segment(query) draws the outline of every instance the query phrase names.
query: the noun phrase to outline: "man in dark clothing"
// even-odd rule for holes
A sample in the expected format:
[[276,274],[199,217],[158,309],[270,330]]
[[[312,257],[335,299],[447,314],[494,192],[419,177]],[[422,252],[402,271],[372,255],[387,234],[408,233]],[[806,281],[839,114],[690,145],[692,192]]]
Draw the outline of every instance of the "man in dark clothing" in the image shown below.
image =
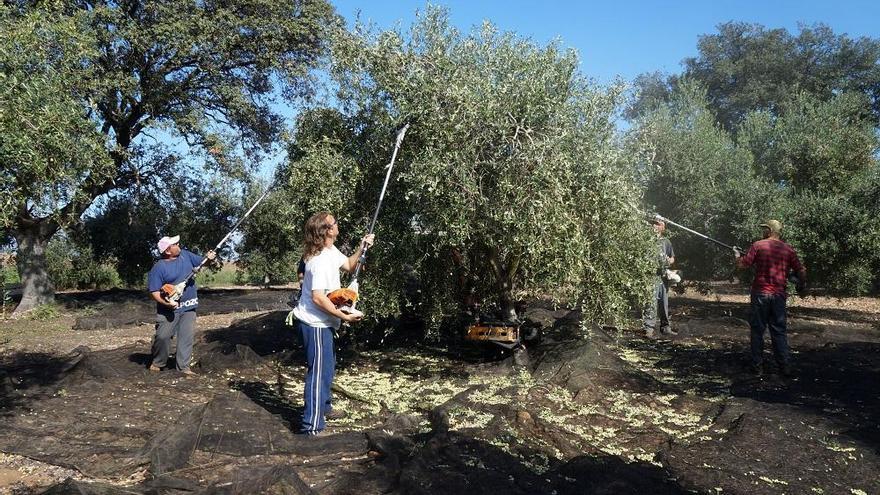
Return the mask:
[[671,327],[669,317],[668,290],[669,286],[665,276],[666,271],[675,261],[674,251],[671,242],[663,236],[665,229],[665,222],[655,218],[652,222],[654,230],[657,236],[657,261],[653,296],[651,304],[646,310],[644,318],[644,328],[646,337],[655,338],[655,332],[659,319],[660,333],[667,335],[678,335]]
[[763,338],[765,330],[769,325],[775,359],[783,375],[792,376],[790,353],[786,332],[786,288],[789,271],[794,271],[798,276],[798,285],[803,286],[806,282],[806,271],[793,248],[781,240],[782,223],[776,220],[769,220],[761,225],[763,239],[752,244],[747,254],[743,256],[738,250],[734,249],[737,267],[743,269],[754,266],[755,275],[751,288],[751,313],[750,317],[751,337],[751,359],[752,371],[757,374],[761,374],[763,370]]
[[[181,282],[201,264],[204,258],[179,247],[179,236],[169,237],[165,236],[157,244],[162,258],[154,264],[147,278],[148,290],[156,304],[156,331],[152,346],[152,361],[149,367],[150,371],[159,371],[165,366],[169,355],[171,337],[177,335],[177,346],[175,360],[177,370],[187,375],[196,374],[189,368],[192,351],[198,299],[194,276],[189,279],[178,301],[169,301],[162,295],[162,287],[166,284],[176,285]],[[213,260],[216,256],[212,250],[206,254],[206,259]]]

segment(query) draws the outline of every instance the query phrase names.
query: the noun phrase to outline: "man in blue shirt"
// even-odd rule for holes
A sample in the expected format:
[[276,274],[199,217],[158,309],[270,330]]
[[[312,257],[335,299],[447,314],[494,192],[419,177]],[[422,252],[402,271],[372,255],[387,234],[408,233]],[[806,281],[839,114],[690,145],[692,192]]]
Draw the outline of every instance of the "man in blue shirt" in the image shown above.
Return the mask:
[[[170,349],[171,336],[177,335],[177,348],[175,358],[177,370],[187,375],[196,374],[189,368],[192,351],[198,299],[194,276],[189,279],[178,301],[168,301],[163,297],[162,288],[165,284],[177,285],[192,273],[195,268],[200,266],[204,258],[179,247],[180,236],[166,237],[159,240],[157,245],[162,258],[154,264],[148,275],[148,290],[156,304],[156,331],[152,346],[152,360],[149,371],[160,371],[166,364]],[[208,260],[213,260],[216,256],[212,250],[205,255]]]

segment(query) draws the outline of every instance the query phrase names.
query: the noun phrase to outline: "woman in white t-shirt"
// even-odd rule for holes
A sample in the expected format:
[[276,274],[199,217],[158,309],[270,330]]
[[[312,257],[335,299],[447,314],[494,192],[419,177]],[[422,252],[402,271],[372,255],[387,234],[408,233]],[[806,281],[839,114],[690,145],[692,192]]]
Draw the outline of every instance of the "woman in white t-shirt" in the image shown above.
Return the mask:
[[365,246],[370,247],[374,241],[373,233],[365,236],[354,254],[346,258],[333,244],[340,233],[335,217],[328,212],[317,212],[306,221],[304,245],[305,274],[301,285],[302,293],[297,306],[294,311],[302,337],[307,357],[307,369],[304,394],[305,404],[301,432],[315,436],[325,428],[325,417],[332,419],[340,414],[331,408],[331,387],[335,372],[335,358],[333,342],[333,331],[339,327],[342,321],[355,322],[361,319],[362,315],[347,314],[338,309],[326,295],[330,292],[341,287],[340,270],[352,273]]

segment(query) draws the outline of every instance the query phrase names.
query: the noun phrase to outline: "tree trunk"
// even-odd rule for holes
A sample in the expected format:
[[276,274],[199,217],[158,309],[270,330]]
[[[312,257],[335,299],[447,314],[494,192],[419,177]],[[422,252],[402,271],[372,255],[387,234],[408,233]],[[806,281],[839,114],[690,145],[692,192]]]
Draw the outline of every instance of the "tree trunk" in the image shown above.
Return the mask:
[[54,286],[48,274],[45,252],[50,238],[58,230],[43,222],[39,222],[30,227],[17,230],[15,234],[17,245],[17,263],[22,286],[22,299],[13,314],[20,314],[30,310],[40,305],[54,302]]
[[506,321],[517,321],[517,316],[513,294],[513,275],[518,266],[518,259],[509,265],[502,261],[497,250],[493,248],[489,248],[489,262],[495,275],[496,284],[501,312],[501,317]]
[[512,293],[512,287],[508,284],[502,284],[502,287],[499,288],[500,292],[500,300],[502,315],[505,321],[516,321],[518,316],[516,312],[514,299]]

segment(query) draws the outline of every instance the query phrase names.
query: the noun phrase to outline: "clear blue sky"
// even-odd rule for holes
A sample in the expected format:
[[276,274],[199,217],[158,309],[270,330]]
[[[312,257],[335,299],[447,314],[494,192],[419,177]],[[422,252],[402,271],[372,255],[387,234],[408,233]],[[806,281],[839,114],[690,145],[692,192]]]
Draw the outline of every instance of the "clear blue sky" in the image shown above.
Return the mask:
[[[618,76],[628,81],[645,72],[660,71],[670,73],[680,72],[682,59],[697,55],[697,43],[700,35],[716,33],[718,24],[730,21],[741,21],[761,24],[768,28],[785,28],[796,35],[799,24],[825,23],[837,34],[845,33],[854,38],[865,36],[880,39],[880,0],[802,0],[722,0],[613,1],[575,0],[443,0],[430,3],[449,8],[451,20],[460,30],[467,31],[488,19],[502,31],[512,31],[543,44],[558,38],[564,47],[574,47],[579,52],[582,73],[601,83],[608,83]],[[411,26],[417,11],[423,11],[428,4],[425,0],[330,0],[351,27],[359,12],[362,21],[374,23],[381,30],[398,26],[405,32]],[[282,157],[279,153],[266,160],[261,167],[261,175],[268,177]],[[292,125],[296,111],[291,108],[282,108],[282,112]]]
[[[715,33],[717,24],[733,20],[758,23],[770,28],[784,27],[793,33],[798,33],[798,23],[813,24],[821,21],[831,27],[836,34],[846,33],[852,37],[867,36],[880,39],[880,0],[798,1],[791,0],[695,1],[604,1],[444,0],[431,3],[448,7],[453,24],[465,31],[487,19],[504,31],[514,31],[542,44],[559,37],[563,44],[577,49],[581,58],[581,72],[605,84],[617,76],[631,80],[640,73],[653,71],[680,72],[682,58],[696,55],[696,46],[699,35]],[[338,12],[351,24],[359,10],[362,19],[374,22],[379,28],[388,29],[398,24],[408,29],[417,10],[424,10],[427,2],[412,0],[373,0],[369,1],[331,0]]]

